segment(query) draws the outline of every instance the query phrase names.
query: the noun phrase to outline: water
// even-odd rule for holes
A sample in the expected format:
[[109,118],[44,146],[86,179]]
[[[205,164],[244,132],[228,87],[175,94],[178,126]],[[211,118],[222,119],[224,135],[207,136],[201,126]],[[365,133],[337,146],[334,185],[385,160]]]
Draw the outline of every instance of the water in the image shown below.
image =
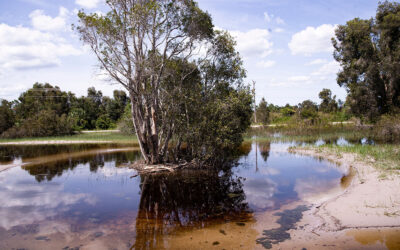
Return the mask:
[[[79,248],[156,249],[183,247],[185,240],[176,241],[190,233],[190,241],[199,236],[193,232],[205,233],[218,227],[220,237],[235,231],[242,233],[245,229],[250,242],[255,244],[258,233],[249,227],[258,221],[259,216],[267,211],[277,210],[284,205],[301,201],[336,188],[341,188],[341,180],[346,177],[347,172],[334,164],[309,157],[294,155],[286,152],[291,143],[279,143],[260,142],[243,144],[243,154],[235,165],[223,169],[195,171],[184,170],[174,174],[161,174],[150,176],[136,176],[134,171],[125,166],[138,159],[140,155],[136,148],[128,147],[111,150],[117,145],[55,146],[23,146],[1,147],[1,163],[20,165],[0,173],[0,249],[18,248],[41,249]],[[201,243],[224,248],[224,241],[218,239]]]

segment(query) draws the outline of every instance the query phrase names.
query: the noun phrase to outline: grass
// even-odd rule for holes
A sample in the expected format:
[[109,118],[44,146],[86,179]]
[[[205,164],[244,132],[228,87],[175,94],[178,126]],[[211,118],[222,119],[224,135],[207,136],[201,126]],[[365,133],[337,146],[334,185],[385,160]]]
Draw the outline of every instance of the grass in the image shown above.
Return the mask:
[[69,141],[109,141],[115,143],[122,143],[124,144],[137,143],[137,137],[132,135],[131,136],[122,134],[117,132],[99,132],[97,133],[80,133],[75,135],[67,136],[40,137],[34,138],[29,138],[7,139],[0,139],[0,143],[5,142],[10,142],[33,141],[58,141],[62,140]]
[[340,155],[344,153],[349,153],[356,154],[360,160],[370,163],[378,169],[383,170],[400,170],[400,145],[385,144],[379,145],[363,145],[358,144],[354,145],[341,145],[343,146],[335,145],[331,145],[313,146],[311,147],[330,152]]
[[368,136],[365,131],[358,131],[354,129],[345,129],[338,127],[337,128],[333,127],[328,130],[314,131],[304,131],[296,133],[296,134],[288,132],[285,128],[277,129],[254,129],[247,132],[244,137],[245,141],[252,141],[256,136],[258,141],[286,142],[294,142],[315,143],[317,140],[332,141],[336,140],[340,138],[345,138],[351,142],[356,142]]

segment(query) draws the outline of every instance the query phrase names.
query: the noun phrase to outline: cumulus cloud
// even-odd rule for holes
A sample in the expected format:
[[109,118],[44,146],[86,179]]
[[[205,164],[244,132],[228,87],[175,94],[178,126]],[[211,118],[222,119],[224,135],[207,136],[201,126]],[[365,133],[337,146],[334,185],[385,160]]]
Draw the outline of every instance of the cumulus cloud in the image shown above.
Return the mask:
[[10,26],[4,23],[0,25],[0,69],[14,69],[21,70],[25,69],[49,67],[60,65],[60,57],[82,54],[81,51],[73,46],[64,39],[60,37],[50,33],[21,26]]
[[65,30],[66,28],[66,19],[68,16],[69,12],[66,8],[62,7],[60,7],[58,16],[53,18],[51,16],[45,15],[43,10],[36,10],[30,13],[29,17],[30,17],[33,28],[43,31],[56,31]]
[[[335,61],[332,61],[324,63],[315,70],[308,75],[303,75],[291,76],[284,80],[278,80],[274,79],[269,82],[269,86],[281,86],[279,87],[288,86],[292,86],[308,84],[317,84],[327,80],[335,81],[336,75],[340,68],[340,64]],[[319,61],[318,64],[321,64]]]
[[85,8],[92,9],[97,7],[102,0],[76,0],[75,3],[80,6]]
[[332,61],[322,65],[320,68],[312,73],[312,76],[326,77],[332,75],[336,75],[340,68],[340,64],[336,61]]
[[236,31],[230,31],[231,35],[236,39],[237,43],[237,50],[245,57],[262,56],[260,57],[264,58],[273,52],[272,48],[273,44],[270,40],[270,32],[265,29],[253,29],[246,32]]
[[326,24],[316,27],[309,27],[293,35],[289,44],[288,45],[293,55],[301,54],[304,55],[311,55],[316,53],[327,52],[332,52],[333,48],[331,43],[331,39],[334,35],[334,30],[335,32],[336,25]]
[[285,31],[285,30],[281,28],[277,28],[273,30],[275,33],[281,33]]

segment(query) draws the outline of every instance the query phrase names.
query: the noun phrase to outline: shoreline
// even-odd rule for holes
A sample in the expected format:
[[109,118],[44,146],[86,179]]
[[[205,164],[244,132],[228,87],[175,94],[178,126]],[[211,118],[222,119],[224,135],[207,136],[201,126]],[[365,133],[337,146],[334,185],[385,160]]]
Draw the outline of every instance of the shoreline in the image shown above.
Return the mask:
[[113,141],[105,141],[85,140],[44,140],[42,141],[38,140],[36,140],[31,141],[18,141],[12,142],[14,141],[8,142],[0,142],[0,146],[15,145],[55,145],[80,144],[104,144],[113,143]]
[[[392,174],[382,178],[382,171],[375,168],[369,163],[359,159],[356,154],[348,153],[342,153],[340,156],[328,150],[321,150],[317,148],[293,148],[289,151],[296,154],[314,157],[336,163],[341,167],[353,168],[355,172],[350,184],[343,192],[332,194],[328,197],[320,198],[310,201],[311,209],[303,213],[303,217],[297,224],[296,228],[289,231],[291,235],[291,239],[274,246],[274,248],[293,248],[300,242],[305,245],[309,249],[315,249],[317,245],[326,248],[361,248],[361,245],[355,243],[360,243],[367,248],[376,249],[376,247],[381,248],[386,244],[386,248],[393,249],[389,245],[390,240],[388,235],[400,236],[400,192],[400,176],[396,174]],[[320,245],[323,241],[324,245]]]

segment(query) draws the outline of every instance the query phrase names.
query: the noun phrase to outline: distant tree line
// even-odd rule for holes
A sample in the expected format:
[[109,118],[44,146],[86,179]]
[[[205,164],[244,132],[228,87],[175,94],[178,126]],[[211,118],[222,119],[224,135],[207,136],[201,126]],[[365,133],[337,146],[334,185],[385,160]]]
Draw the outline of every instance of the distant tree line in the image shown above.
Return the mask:
[[283,106],[280,106],[272,104],[268,104],[264,97],[256,106],[256,111],[257,123],[266,125],[266,124],[284,121],[288,121],[288,119],[295,117],[304,120],[308,120],[312,124],[317,123],[320,117],[324,115],[329,116],[333,120],[341,120],[341,121],[349,119],[351,115],[349,111],[345,108],[344,104],[340,99],[336,101],[336,96],[332,96],[332,91],[328,89],[324,89],[318,94],[321,100],[319,104],[310,100],[306,100],[296,105],[287,104]]
[[[341,69],[337,75],[337,81],[338,85],[345,88],[348,94],[345,103],[340,100],[336,101],[330,90],[324,88],[319,94],[320,104],[307,100],[295,106],[288,105],[281,107],[268,105],[263,98],[256,108],[257,117],[260,117],[259,122],[265,124],[275,120],[283,120],[296,114],[300,118],[309,120],[313,123],[318,120],[322,113],[337,114],[335,118],[343,119],[352,116],[358,117],[363,122],[378,123],[377,127],[387,130],[390,138],[394,134],[400,134],[400,87],[400,3],[396,2],[385,1],[379,3],[375,18],[367,19],[356,18],[349,21],[344,25],[339,25],[335,32],[335,36],[332,40],[334,51],[334,59],[340,63]],[[281,114],[277,119],[270,114]]]
[[[18,99],[13,101],[2,100],[0,107],[0,133],[2,137],[8,138],[68,135],[80,130],[105,129],[116,128],[119,121],[123,120],[124,114],[129,108],[129,99],[124,91],[118,90],[114,90],[112,98],[105,96],[99,91],[92,87],[87,90],[87,96],[77,97],[74,93],[62,91],[59,87],[46,83],[35,83],[32,88],[22,93]],[[133,127],[132,122],[130,122],[130,127]]]

